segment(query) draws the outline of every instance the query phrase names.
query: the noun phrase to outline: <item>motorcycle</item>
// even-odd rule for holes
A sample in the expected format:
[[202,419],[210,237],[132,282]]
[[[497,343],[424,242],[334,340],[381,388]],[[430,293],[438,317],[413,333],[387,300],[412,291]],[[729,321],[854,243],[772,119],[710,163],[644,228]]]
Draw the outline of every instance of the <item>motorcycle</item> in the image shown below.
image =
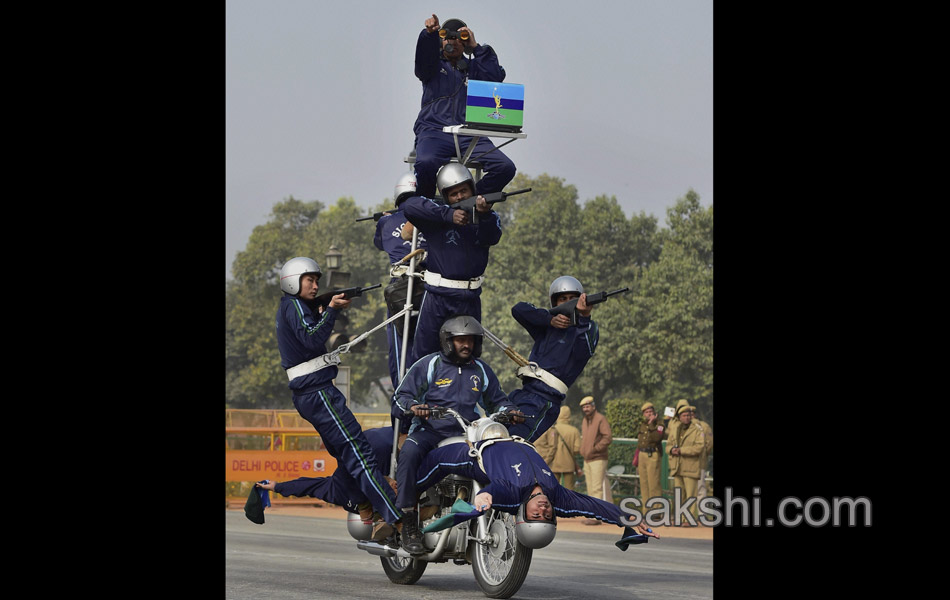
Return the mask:
[[[523,546],[516,537],[514,515],[490,509],[479,517],[440,531],[423,533],[423,542],[428,552],[420,555],[411,555],[404,549],[361,538],[356,528],[349,529],[352,536],[358,540],[357,547],[380,558],[384,572],[394,584],[411,585],[419,580],[430,563],[444,563],[450,560],[457,565],[471,564],[477,584],[488,598],[508,598],[518,591],[526,578],[532,558],[532,549]],[[449,512],[458,498],[470,503],[482,487],[473,479],[450,474],[421,494],[419,502],[420,512],[426,507],[436,507],[434,514],[420,525],[420,529]],[[440,442],[439,446],[455,443],[476,442],[489,439],[511,438],[507,429],[508,415],[500,412],[469,422],[452,408],[431,407],[430,418],[455,418],[466,435],[450,437]],[[359,515],[351,515],[351,519],[359,520]]]

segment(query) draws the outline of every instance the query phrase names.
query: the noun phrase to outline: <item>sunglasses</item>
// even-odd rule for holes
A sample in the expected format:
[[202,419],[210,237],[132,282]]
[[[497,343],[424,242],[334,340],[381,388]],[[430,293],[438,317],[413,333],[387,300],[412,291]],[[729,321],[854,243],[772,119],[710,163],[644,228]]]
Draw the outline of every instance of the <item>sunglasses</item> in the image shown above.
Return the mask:
[[443,28],[439,30],[439,35],[441,39],[460,39],[464,41],[469,40],[469,32],[465,31],[457,32],[451,32]]

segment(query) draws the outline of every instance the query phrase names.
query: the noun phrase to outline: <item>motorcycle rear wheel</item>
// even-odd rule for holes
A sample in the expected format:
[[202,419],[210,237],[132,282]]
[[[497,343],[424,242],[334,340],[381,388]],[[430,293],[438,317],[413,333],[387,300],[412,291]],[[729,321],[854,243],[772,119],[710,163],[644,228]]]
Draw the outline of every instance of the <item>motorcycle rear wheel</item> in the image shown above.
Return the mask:
[[532,557],[532,550],[522,545],[515,536],[515,520],[513,515],[498,511],[493,511],[489,518],[488,533],[492,540],[491,544],[485,545],[477,543],[474,545],[473,570],[477,583],[487,597],[494,598],[509,598],[519,590],[527,575]]
[[391,582],[403,585],[411,585],[417,582],[423,574],[427,566],[427,562],[415,559],[398,557],[388,557],[382,556],[380,558],[384,571]]

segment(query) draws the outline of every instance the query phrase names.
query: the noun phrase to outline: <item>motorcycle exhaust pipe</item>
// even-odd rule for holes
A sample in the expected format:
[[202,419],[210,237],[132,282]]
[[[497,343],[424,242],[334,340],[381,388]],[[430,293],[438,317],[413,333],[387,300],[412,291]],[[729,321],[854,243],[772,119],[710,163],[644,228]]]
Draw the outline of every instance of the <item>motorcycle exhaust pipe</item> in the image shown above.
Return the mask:
[[357,541],[357,548],[368,552],[377,556],[392,557],[397,554],[397,550],[388,546],[377,543],[376,541]]
[[434,550],[428,553],[420,555],[412,555],[402,548],[394,548],[386,546],[374,541],[366,540],[357,542],[357,548],[377,556],[388,557],[412,558],[427,561],[433,561],[438,559],[444,551],[448,541],[450,530],[447,529],[440,532],[438,541]]

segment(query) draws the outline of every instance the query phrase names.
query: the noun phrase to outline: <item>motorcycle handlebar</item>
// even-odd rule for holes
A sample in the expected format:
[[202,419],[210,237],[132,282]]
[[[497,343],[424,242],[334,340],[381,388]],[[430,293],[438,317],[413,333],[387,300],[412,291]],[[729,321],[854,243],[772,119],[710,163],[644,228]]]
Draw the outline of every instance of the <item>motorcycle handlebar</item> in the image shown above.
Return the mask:
[[[428,418],[432,419],[449,418],[457,418],[462,420],[467,424],[469,424],[468,420],[461,416],[458,412],[451,408],[439,406],[428,406],[429,414]],[[503,424],[511,424],[511,412],[501,411],[488,416],[490,419]],[[404,412],[404,416],[409,417],[415,416],[411,409]],[[534,415],[521,415],[525,418],[534,418]]]

